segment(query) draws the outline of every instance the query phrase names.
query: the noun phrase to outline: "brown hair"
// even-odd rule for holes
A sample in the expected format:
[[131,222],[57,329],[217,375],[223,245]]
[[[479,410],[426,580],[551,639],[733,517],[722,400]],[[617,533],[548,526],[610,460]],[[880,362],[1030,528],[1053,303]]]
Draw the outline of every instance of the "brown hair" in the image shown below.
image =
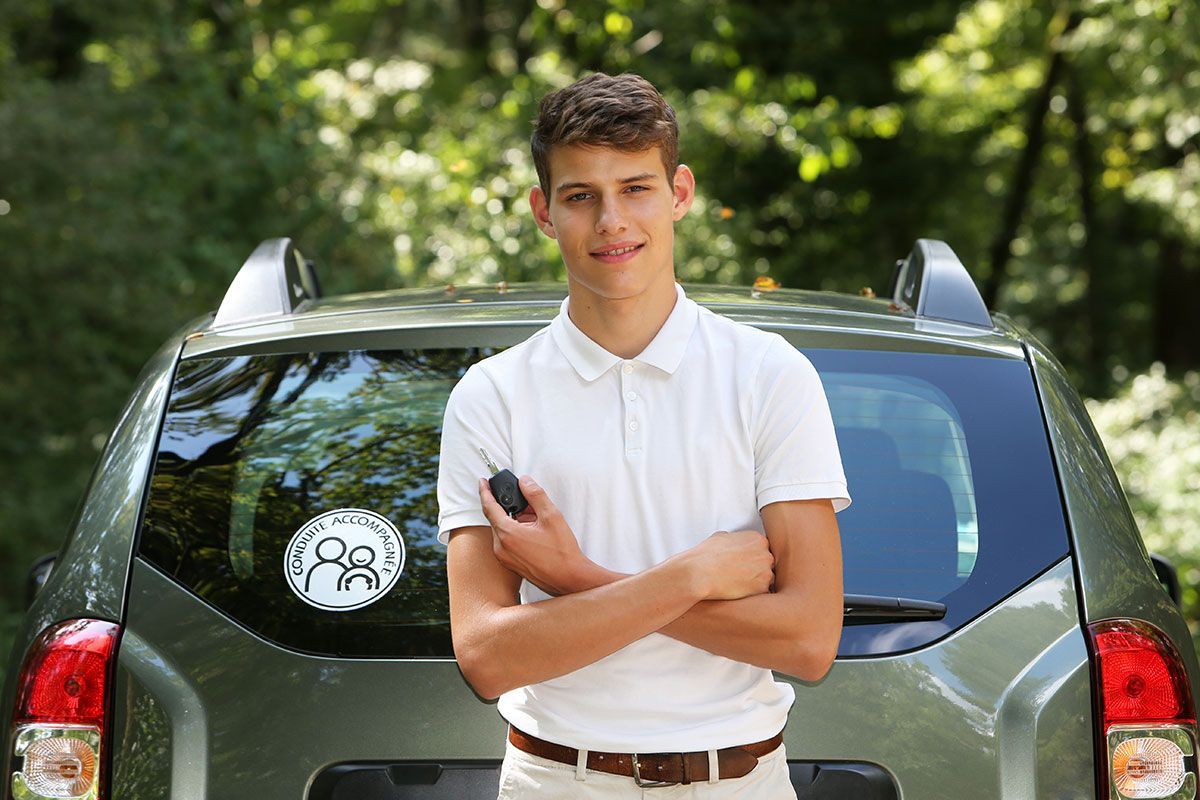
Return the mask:
[[542,191],[550,195],[549,153],[553,146],[576,144],[610,147],[629,152],[640,152],[658,145],[669,182],[678,164],[678,127],[674,111],[652,84],[640,76],[628,72],[613,77],[603,73],[595,73],[547,95],[540,102],[531,140],[531,150]]

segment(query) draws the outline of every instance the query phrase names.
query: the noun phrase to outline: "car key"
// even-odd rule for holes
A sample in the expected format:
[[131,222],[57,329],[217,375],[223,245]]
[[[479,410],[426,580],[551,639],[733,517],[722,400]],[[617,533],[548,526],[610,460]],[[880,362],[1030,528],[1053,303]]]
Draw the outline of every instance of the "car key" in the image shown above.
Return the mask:
[[480,447],[479,451],[492,475],[488,480],[489,485],[494,496],[510,517],[515,518],[520,513],[527,508],[528,504],[519,488],[518,479],[509,469],[500,470],[492,461],[484,449]]

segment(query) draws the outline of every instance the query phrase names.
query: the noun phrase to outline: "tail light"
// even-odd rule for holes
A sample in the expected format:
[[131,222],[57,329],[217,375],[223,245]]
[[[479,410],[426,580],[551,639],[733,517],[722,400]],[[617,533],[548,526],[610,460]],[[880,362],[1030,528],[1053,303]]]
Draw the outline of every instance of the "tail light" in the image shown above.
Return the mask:
[[101,798],[107,776],[103,774],[105,732],[108,721],[109,685],[119,626],[111,622],[83,619],[53,625],[41,634],[30,649],[20,673],[11,732],[11,792],[15,800],[42,800],[46,798]]
[[1187,672],[1176,648],[1165,634],[1149,623],[1119,618],[1089,625],[1096,679],[1102,757],[1100,796],[1114,800],[1167,797],[1171,800],[1194,800],[1197,792],[1196,715]]

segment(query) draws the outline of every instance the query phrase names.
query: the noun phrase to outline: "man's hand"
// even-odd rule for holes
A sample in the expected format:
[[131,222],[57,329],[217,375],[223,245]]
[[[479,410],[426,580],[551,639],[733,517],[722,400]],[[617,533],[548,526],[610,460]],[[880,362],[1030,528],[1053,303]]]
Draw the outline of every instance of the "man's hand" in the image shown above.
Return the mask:
[[515,520],[507,515],[495,499],[485,478],[478,484],[484,513],[492,527],[494,555],[501,564],[554,597],[595,587],[601,583],[588,578],[598,567],[582,553],[574,534],[562,515],[543,489],[530,476],[522,476],[519,481],[521,491],[529,505]]
[[[494,499],[486,479],[481,479],[479,487],[484,513],[492,527],[494,555],[501,564],[553,596],[569,594],[603,585],[626,576],[600,567],[584,555],[573,532],[547,494],[530,476],[521,476],[519,484],[529,506],[513,520]],[[754,530],[719,531],[677,557],[691,562],[705,599],[730,600],[768,592],[774,580],[774,559],[765,536]]]
[[700,574],[707,579],[705,595],[708,600],[734,600],[768,592],[774,580],[774,559],[765,536],[755,530],[742,530],[734,532],[718,531],[685,553],[701,560]]
[[691,645],[728,658],[788,673],[809,682],[822,679],[834,661],[841,632],[843,595],[841,551],[837,521],[829,498],[772,502],[762,509],[762,518],[775,563],[775,584],[773,592],[749,596],[734,602],[700,602],[683,615],[658,631]]

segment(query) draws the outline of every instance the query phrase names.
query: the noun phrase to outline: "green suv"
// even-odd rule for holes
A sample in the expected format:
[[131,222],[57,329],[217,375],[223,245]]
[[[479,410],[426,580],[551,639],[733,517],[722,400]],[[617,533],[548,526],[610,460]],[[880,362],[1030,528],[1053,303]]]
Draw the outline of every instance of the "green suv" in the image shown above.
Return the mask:
[[[566,287],[552,284],[410,290],[321,298],[312,268],[286,238],[264,242],[242,267],[217,312],[184,326],[149,362],[106,444],[65,545],[34,574],[43,582],[17,635],[3,695],[8,798],[371,800],[495,798],[505,738],[504,720],[463,681],[452,655],[443,547],[436,542],[436,482],[441,421],[448,393],[471,363],[527,338],[556,315]],[[845,625],[837,661],[821,682],[800,685],[784,736],[798,797],[863,799],[1195,798],[1197,784],[1195,695],[1200,674],[1186,624],[1144,549],[1116,477],[1078,396],[1046,348],[1005,316],[989,313],[962,264],[944,242],[923,240],[893,269],[889,299],[777,289],[689,285],[688,297],[736,321],[777,332],[809,356],[825,383],[854,505],[839,516],[844,557]]]

